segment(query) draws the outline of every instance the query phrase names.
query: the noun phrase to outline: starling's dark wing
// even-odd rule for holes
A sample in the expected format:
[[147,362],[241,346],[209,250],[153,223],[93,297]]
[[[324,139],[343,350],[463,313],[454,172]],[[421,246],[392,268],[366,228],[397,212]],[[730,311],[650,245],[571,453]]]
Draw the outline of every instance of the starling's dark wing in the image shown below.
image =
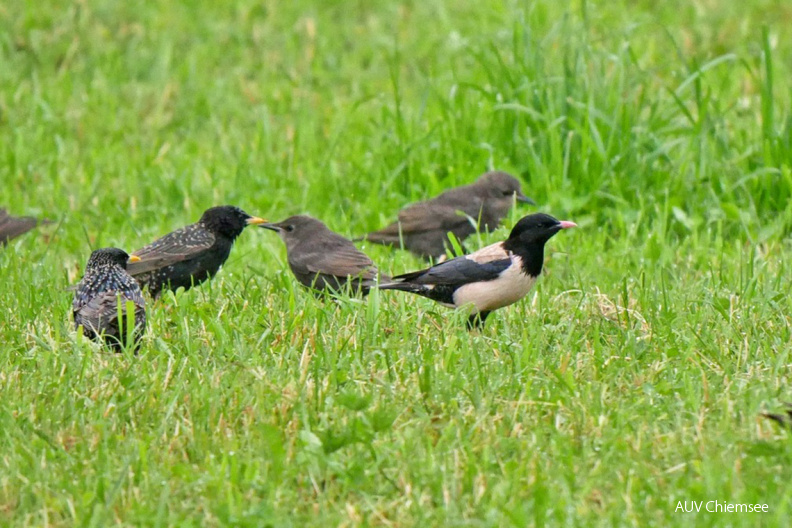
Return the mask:
[[75,314],[102,290],[107,289],[104,283],[104,277],[93,275],[86,275],[77,285],[72,288],[75,292],[73,302],[73,310]]
[[[74,314],[75,329],[82,325],[85,335],[92,337],[102,334],[114,338],[122,343],[126,342],[125,335],[121,335],[120,328],[126,321],[127,306],[125,302],[130,301],[134,304],[134,312],[135,340],[139,339],[140,334],[146,325],[146,319],[144,302],[142,296],[138,295],[134,298],[129,298],[116,291],[105,290],[99,293],[84,302],[79,308],[74,307]],[[119,307],[123,318],[119,324]]]
[[320,244],[313,243],[301,246],[295,251],[290,251],[288,257],[290,266],[297,272],[304,273],[320,273],[340,277],[353,276],[368,279],[374,279],[377,275],[377,268],[368,256],[359,250],[348,240],[339,237],[339,239],[328,240]]
[[137,262],[130,262],[127,266],[127,270],[130,275],[135,276],[193,258],[198,254],[211,248],[215,242],[215,236],[198,224],[193,224],[168,234],[148,245],[132,253],[141,259]]
[[458,286],[473,282],[491,281],[498,278],[502,272],[512,265],[512,260],[508,258],[481,263],[462,256],[427,269],[394,277],[394,279],[418,284],[425,284]]
[[14,217],[9,215],[6,209],[0,209],[0,244],[6,243],[10,240],[34,228],[38,223],[37,219],[30,217]]
[[107,290],[99,293],[91,297],[86,299],[77,306],[77,301],[75,298],[74,313],[75,326],[82,325],[98,334],[102,332],[107,322],[116,318],[118,311],[118,292]]
[[394,280],[398,280],[420,284],[435,284],[458,285],[474,282],[493,280],[512,264],[511,254],[503,248],[503,242],[498,242],[468,255],[457,257],[427,269],[394,277]]

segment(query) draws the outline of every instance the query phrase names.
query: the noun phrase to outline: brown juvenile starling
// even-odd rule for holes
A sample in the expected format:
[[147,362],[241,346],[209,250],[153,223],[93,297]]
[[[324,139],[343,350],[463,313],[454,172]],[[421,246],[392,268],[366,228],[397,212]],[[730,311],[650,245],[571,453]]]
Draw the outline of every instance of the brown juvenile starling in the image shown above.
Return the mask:
[[76,330],[82,325],[84,335],[92,340],[102,337],[107,344],[116,350],[126,346],[129,334],[127,324],[127,300],[134,305],[134,327],[131,333],[133,337],[133,345],[137,345],[146,326],[145,302],[139,285],[126,271],[128,262],[133,262],[137,259],[118,248],[105,248],[94,251],[89,258],[82,280],[77,286],[73,302],[73,315]]
[[572,222],[560,221],[547,214],[538,213],[524,217],[513,228],[507,240],[493,244],[473,253],[452,259],[427,269],[394,277],[395,282],[379,285],[381,289],[401,290],[420,295],[452,308],[467,308],[470,314],[468,324],[470,328],[482,325],[491,311],[517,302],[527,294],[542,271],[545,243],[561,230],[577,226]]
[[403,247],[417,256],[427,259],[438,259],[445,255],[446,250],[452,248],[448,235],[450,231],[460,243],[478,230],[491,231],[498,227],[502,219],[508,212],[514,200],[534,204],[532,200],[522,193],[519,181],[510,174],[498,171],[484,173],[472,184],[448,190],[430,200],[416,203],[400,211],[397,221],[378,231],[370,233],[362,238],[375,243]]
[[0,207],[0,245],[5,245],[12,239],[17,237],[31,230],[39,224],[45,224],[52,222],[48,220],[41,220],[31,217],[14,217],[9,215],[6,209]]
[[[302,285],[315,290],[339,292],[349,287],[353,294],[361,293],[366,295],[371,287],[377,284],[379,273],[377,268],[368,256],[356,248],[351,241],[332,231],[320,221],[309,216],[297,215],[278,223],[266,223],[259,226],[277,232],[286,244],[288,263],[294,275]],[[386,276],[381,276],[384,280],[389,280]]]
[[263,219],[252,216],[235,206],[217,206],[206,210],[198,222],[172,232],[133,253],[140,260],[128,266],[128,271],[143,288],[147,288],[154,298],[158,297],[165,288],[175,291],[181,286],[187,290],[213,277],[227,259],[234,242],[247,225],[264,223]]

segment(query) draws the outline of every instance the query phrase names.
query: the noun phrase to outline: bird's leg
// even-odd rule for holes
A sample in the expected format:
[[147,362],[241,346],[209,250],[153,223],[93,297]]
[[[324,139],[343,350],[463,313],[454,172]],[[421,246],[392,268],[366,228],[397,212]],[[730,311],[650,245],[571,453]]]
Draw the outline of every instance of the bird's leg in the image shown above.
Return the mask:
[[469,316],[467,323],[468,330],[479,329],[483,327],[486,319],[490,313],[490,311],[483,311],[476,313]]

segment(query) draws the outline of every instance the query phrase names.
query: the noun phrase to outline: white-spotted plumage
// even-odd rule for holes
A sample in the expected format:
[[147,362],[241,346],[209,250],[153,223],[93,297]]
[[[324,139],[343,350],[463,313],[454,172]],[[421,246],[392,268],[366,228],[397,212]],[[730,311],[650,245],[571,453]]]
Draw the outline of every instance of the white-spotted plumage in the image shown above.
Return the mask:
[[140,261],[129,265],[128,271],[155,299],[166,289],[176,290],[181,287],[188,289],[213,277],[224,263],[228,257],[235,240],[247,225],[263,223],[262,219],[251,216],[239,208],[232,206],[218,206],[206,210],[199,221],[169,233],[133,253]]
[[[84,277],[77,286],[72,305],[75,329],[82,327],[83,335],[92,339],[103,337],[106,343],[115,348],[120,348],[129,344],[137,344],[146,326],[145,302],[139,285],[126,271],[127,262],[129,257],[127,253],[117,248],[104,248],[93,252],[86,266]],[[122,327],[127,323],[127,312],[129,304],[134,312],[134,328],[131,333]],[[132,335],[133,343],[127,343],[128,335]]]

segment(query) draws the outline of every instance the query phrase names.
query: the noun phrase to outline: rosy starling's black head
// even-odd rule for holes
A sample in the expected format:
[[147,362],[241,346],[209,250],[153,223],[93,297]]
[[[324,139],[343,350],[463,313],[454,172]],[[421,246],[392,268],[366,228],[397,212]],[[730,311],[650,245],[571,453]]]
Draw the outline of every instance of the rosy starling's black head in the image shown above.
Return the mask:
[[561,230],[576,227],[575,223],[567,221],[560,221],[550,215],[542,213],[538,213],[526,216],[519,220],[512,230],[507,241],[508,246],[517,244],[522,245],[543,244]]
[[217,206],[206,210],[198,222],[215,235],[221,235],[232,240],[239,236],[246,226],[250,225],[260,224],[265,221],[260,218],[251,216],[240,208],[233,206]]
[[516,198],[517,201],[532,204],[536,204],[533,200],[524,195],[522,191],[520,182],[513,176],[505,172],[499,171],[492,171],[484,174],[477,179],[475,185],[480,188],[486,197],[497,200],[506,200],[510,202]]
[[[102,248],[92,252],[86,265],[86,272],[102,267],[118,266],[122,269],[126,270],[130,257],[125,251],[117,248]],[[133,259],[137,259],[137,257],[132,257]]]

